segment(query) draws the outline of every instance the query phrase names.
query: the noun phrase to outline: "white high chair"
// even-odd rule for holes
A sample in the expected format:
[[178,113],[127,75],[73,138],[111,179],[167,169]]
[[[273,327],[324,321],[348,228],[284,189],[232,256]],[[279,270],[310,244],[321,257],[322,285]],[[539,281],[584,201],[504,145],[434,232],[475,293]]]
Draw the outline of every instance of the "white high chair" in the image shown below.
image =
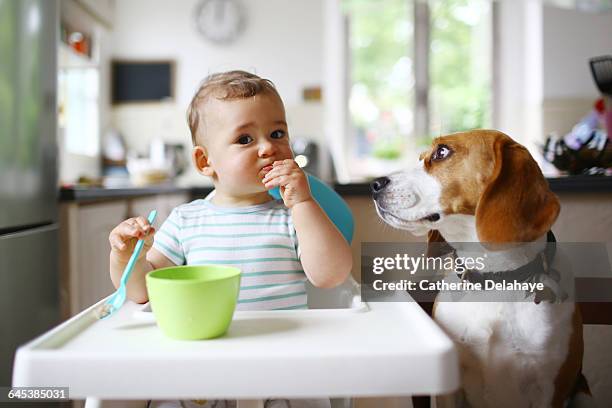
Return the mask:
[[[354,221],[349,207],[339,195],[325,183],[311,175],[307,174],[312,195],[350,244],[354,228]],[[308,305],[310,309],[329,309],[358,308],[361,304],[360,288],[356,281],[350,276],[343,284],[331,289],[322,289],[314,287],[311,283],[307,283]],[[91,398],[87,398],[84,408],[146,408],[146,401],[108,401]],[[331,398],[331,408],[352,408],[353,403],[351,398]],[[279,199],[280,195],[277,187],[269,192],[274,198]],[[215,191],[213,191],[205,199],[211,198]]]
[[[104,303],[104,299],[19,348],[15,356],[13,387],[35,387],[45,384],[49,387],[68,387],[71,396],[80,400],[94,395],[99,399],[179,399],[183,397],[238,398],[241,408],[261,408],[266,397],[318,398],[327,396],[394,397],[393,406],[411,407],[410,401],[397,401],[413,395],[447,395],[460,386],[458,356],[452,341],[406,293],[402,292],[388,298],[386,302],[359,302],[354,294],[359,292],[354,282],[349,281],[334,290],[309,289],[312,307],[344,306],[346,302],[358,307],[337,309],[237,312],[228,335],[211,342],[176,343],[158,333],[152,313],[134,302],[127,302],[110,321],[99,321],[94,313]],[[110,402],[89,399],[89,407],[142,407],[144,403]],[[333,400],[334,407],[350,407],[350,400]],[[295,367],[294,376],[285,372],[286,366]]]
[[[314,287],[311,283],[307,283],[306,287],[308,295],[308,301],[309,309],[328,309],[359,308],[361,305],[360,285],[350,276],[343,284],[331,289],[323,289]],[[87,398],[85,404],[85,408],[147,408],[147,401],[122,400],[118,401],[105,400],[101,400],[94,398]],[[331,408],[353,408],[353,402],[352,398],[331,398]]]
[[[237,312],[228,335],[211,342],[176,343],[162,336],[155,325],[154,316],[140,305],[128,301],[109,321],[99,321],[94,311],[104,303],[104,299],[19,348],[16,352],[12,384],[16,387],[34,387],[44,385],[68,388],[72,398],[87,398],[86,407],[144,407],[145,403],[136,399],[177,399],[202,395],[211,399],[237,398],[241,408],[260,408],[267,397],[314,398],[325,396],[393,397],[394,406],[412,407],[409,395],[444,395],[454,392],[460,385],[458,355],[452,341],[406,292],[398,292],[385,301],[361,302],[359,286],[351,279],[335,289],[307,288],[311,310]],[[332,202],[318,202],[348,241],[352,238],[352,218],[349,208],[334,191],[318,182]],[[351,408],[351,398],[332,399],[333,408]],[[294,375],[284,372],[286,366],[295,367]],[[313,195],[317,200],[317,187],[310,183]],[[107,401],[102,399],[129,399],[133,401]]]

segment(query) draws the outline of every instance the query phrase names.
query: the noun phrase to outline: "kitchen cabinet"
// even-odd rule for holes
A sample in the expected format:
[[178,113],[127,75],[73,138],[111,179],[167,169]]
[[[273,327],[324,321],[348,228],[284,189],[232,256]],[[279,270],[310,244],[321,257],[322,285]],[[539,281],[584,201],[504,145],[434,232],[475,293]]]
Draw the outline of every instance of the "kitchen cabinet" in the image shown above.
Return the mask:
[[[66,209],[66,218],[60,218],[61,228],[68,227],[67,248],[62,249],[62,254],[68,264],[64,265],[64,260],[62,260],[62,272],[64,272],[64,266],[68,267],[67,273],[62,275],[62,303],[69,307],[69,316],[73,315],[102,297],[112,293],[114,289],[109,276],[109,250],[108,235],[111,230],[124,219],[127,214],[127,201],[112,201],[103,203],[96,203],[84,205],[72,204],[61,211],[63,216]],[[62,308],[63,313],[68,311]]]
[[188,194],[175,194],[106,200],[87,202],[71,201],[62,203],[60,215],[61,255],[61,289],[60,293],[62,316],[66,318],[74,315],[104,297],[114,292],[115,289],[110,279],[109,268],[109,257],[110,245],[108,241],[108,235],[113,228],[127,218],[138,215],[147,215],[151,209],[158,209],[158,217],[155,224],[158,229],[173,208],[188,201]]
[[154,224],[157,229],[160,227],[170,214],[172,210],[179,205],[187,202],[187,197],[181,194],[179,195],[160,195],[149,197],[138,198],[130,200],[129,217],[141,216],[146,217],[152,209],[156,209],[158,213]]

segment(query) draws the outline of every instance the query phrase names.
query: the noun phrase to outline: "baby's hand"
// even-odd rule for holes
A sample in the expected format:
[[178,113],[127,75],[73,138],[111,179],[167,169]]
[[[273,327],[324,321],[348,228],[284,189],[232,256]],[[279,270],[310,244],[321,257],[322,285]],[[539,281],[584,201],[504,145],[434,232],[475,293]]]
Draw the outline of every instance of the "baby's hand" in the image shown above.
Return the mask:
[[111,247],[111,252],[120,258],[127,261],[133,252],[138,239],[144,238],[145,243],[143,249],[139,255],[139,259],[143,257],[151,247],[153,243],[153,237],[155,233],[155,229],[151,226],[146,218],[142,217],[134,217],[126,220],[122,222],[112,230],[109,236],[109,240]]
[[278,186],[285,205],[290,208],[301,202],[311,200],[312,198],[306,175],[297,164],[294,160],[290,159],[274,162],[271,170],[266,173],[262,181],[267,190]]

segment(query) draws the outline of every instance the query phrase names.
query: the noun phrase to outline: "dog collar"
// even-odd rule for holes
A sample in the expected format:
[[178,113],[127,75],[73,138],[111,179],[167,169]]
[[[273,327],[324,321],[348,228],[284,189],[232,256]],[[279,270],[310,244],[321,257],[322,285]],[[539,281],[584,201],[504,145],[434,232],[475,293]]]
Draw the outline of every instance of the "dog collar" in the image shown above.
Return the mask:
[[[543,277],[550,276],[556,283],[561,279],[557,271],[551,267],[556,251],[556,238],[552,231],[548,231],[546,248],[541,252],[530,262],[514,270],[505,271],[483,272],[472,270],[466,270],[461,273],[457,273],[460,280],[464,280],[473,283],[479,283],[484,286],[486,280],[498,283],[529,282],[538,282],[544,280]],[[545,285],[544,290],[537,292],[533,302],[537,304],[543,300],[556,301],[557,297],[549,285]]]

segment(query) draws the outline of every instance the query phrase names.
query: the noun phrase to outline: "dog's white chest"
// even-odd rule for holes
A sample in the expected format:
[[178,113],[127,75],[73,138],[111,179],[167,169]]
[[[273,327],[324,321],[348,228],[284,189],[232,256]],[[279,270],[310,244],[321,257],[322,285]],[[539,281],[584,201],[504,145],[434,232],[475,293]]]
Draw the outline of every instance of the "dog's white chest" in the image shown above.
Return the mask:
[[[535,304],[527,302],[507,302],[503,303],[483,302],[436,302],[435,319],[456,343],[460,356],[463,384],[468,399],[473,407],[486,407],[549,406],[554,393],[554,380],[566,356],[570,333],[570,321],[573,310],[573,304]],[[565,324],[558,324],[566,320]]]

